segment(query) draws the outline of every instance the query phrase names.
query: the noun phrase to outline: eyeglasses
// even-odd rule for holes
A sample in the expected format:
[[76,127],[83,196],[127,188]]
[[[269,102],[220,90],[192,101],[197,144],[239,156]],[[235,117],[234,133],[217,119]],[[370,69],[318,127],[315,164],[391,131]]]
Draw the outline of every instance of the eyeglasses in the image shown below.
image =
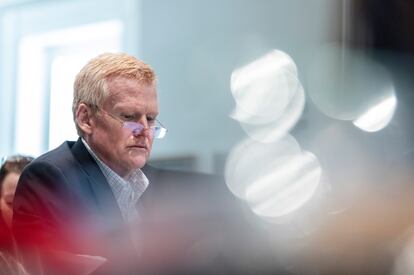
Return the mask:
[[152,137],[158,139],[163,139],[167,132],[167,130],[162,124],[159,120],[155,119],[157,125],[149,126],[147,129],[145,126],[138,122],[130,121],[125,121],[118,117],[100,108],[97,110],[100,111],[108,115],[122,124],[123,127],[129,130],[130,130],[133,135],[138,135],[142,133],[146,129],[150,130]]

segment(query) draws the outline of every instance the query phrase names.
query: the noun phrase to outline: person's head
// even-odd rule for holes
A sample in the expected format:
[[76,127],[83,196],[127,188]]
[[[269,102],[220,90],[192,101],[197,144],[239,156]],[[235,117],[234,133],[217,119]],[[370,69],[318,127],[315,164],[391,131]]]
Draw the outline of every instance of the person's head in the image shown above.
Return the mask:
[[[105,53],[90,60],[81,70],[76,77],[74,85],[73,114],[78,134],[85,139],[88,144],[101,160],[121,176],[125,176],[135,169],[143,167],[151,151],[158,108],[155,73],[148,65],[134,57],[124,53]],[[137,125],[143,125],[142,129],[137,129]]]
[[1,165],[0,172],[0,208],[2,216],[6,224],[10,227],[12,219],[13,211],[13,204],[14,196],[17,185],[18,180],[25,166],[33,160],[33,158],[25,156],[18,155],[14,155],[5,159],[4,163]]

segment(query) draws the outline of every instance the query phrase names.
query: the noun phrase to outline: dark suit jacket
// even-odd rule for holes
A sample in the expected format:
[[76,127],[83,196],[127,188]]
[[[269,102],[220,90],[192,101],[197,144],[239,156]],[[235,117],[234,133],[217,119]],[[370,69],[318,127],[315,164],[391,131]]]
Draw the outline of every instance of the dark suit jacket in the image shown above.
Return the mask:
[[[97,269],[96,274],[129,274],[180,273],[184,270],[194,272],[209,266],[209,272],[214,272],[211,264],[219,253],[228,248],[223,246],[223,241],[229,239],[225,234],[228,228],[230,214],[233,210],[233,198],[229,196],[225,185],[214,177],[192,173],[177,172],[158,170],[147,166],[142,169],[151,183],[139,201],[138,208],[141,217],[139,225],[129,227],[125,224],[114,196],[104,176],[96,163],[79,138],[78,142],[68,142],[34,160],[22,173],[17,187],[14,204],[13,229],[18,246],[26,266],[34,274],[78,274],[87,273],[88,268],[94,260],[80,255],[103,256],[107,261]],[[139,248],[134,247],[130,232],[139,237]],[[224,268],[223,274],[228,273]]]

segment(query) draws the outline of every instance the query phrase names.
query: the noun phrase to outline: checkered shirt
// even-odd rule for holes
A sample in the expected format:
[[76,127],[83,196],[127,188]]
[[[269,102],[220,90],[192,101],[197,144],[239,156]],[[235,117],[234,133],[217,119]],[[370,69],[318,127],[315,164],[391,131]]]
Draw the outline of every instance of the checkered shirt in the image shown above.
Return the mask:
[[138,200],[144,192],[148,186],[149,182],[147,178],[143,172],[138,168],[125,178],[121,177],[96,156],[96,155],[83,138],[82,141],[89,152],[95,160],[106,178],[110,186],[115,197],[124,219],[127,223],[131,224],[135,222],[139,219],[138,212],[136,207]]

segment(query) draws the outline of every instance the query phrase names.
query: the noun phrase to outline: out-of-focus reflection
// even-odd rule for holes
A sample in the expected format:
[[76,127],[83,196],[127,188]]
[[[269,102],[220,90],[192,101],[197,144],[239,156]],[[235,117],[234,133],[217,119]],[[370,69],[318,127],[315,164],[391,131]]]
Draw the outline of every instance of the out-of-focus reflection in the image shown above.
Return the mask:
[[316,157],[312,154],[308,152],[301,153],[293,155],[279,155],[270,160],[267,165],[255,171],[256,178],[247,189],[246,194],[247,200],[252,210],[260,216],[273,218],[289,214],[299,208],[311,198],[319,184],[321,173],[321,168]]
[[396,259],[393,268],[392,275],[397,275],[414,274],[414,241],[413,228],[410,228],[406,234],[400,239],[402,239],[400,243],[402,243],[402,249],[396,253]]
[[320,54],[316,54],[314,61],[309,73],[309,96],[320,111],[331,118],[343,120],[356,120],[387,98],[395,98],[395,91],[393,82],[387,70],[382,66],[374,61],[365,54],[348,48],[335,46],[327,46],[320,49]]
[[373,175],[373,164],[369,156],[369,149],[366,143],[362,138],[362,134],[349,124],[341,123],[332,123],[327,125],[314,134],[308,146],[319,158],[325,170],[325,172],[332,183],[335,192],[355,192],[355,188],[360,188],[370,183]]
[[280,51],[274,50],[269,53],[246,65],[234,71],[231,77],[231,90],[238,106],[247,113],[263,117],[263,121],[244,121],[254,123],[265,123],[279,116],[284,110],[294,95],[298,82],[296,65],[288,55]]
[[278,50],[274,50],[269,53],[261,57],[247,65],[236,70],[232,73],[231,80],[231,90],[234,98],[237,104],[236,108],[230,116],[236,120],[239,121],[244,131],[252,138],[262,142],[273,142],[288,132],[296,123],[302,114],[305,102],[304,90],[298,78],[296,65],[290,56],[283,52]]
[[240,121],[240,124],[243,130],[252,138],[260,142],[270,143],[275,141],[287,133],[298,121],[302,114],[305,103],[305,96],[304,91],[301,85],[299,83],[298,89],[295,94],[286,108],[284,113],[282,114],[276,119],[268,123],[257,125],[259,124],[251,124]]
[[298,274],[412,274],[412,250],[410,238],[412,236],[406,233],[412,228],[413,218],[412,188],[404,188],[398,191],[389,187],[375,190],[358,190],[359,194],[357,198],[350,196],[334,196],[339,200],[352,200],[353,207],[340,214],[326,216],[322,224],[297,255],[295,269]]
[[249,64],[234,71],[231,77],[231,90],[237,104],[236,108],[231,116],[239,122],[242,128],[250,138],[243,141],[234,147],[226,162],[226,181],[229,188],[236,196],[245,200],[254,213],[267,220],[288,215],[301,207],[311,199],[320,182],[322,170],[315,155],[301,149],[295,138],[288,133],[297,123],[303,112],[305,101],[305,93],[298,77],[298,71],[295,63],[290,56],[280,50],[275,50]]
[[[225,173],[227,186],[238,197],[242,199],[259,220],[251,220],[258,227],[264,224],[267,229],[272,256],[281,260],[281,265],[294,274],[410,274],[414,264],[410,257],[410,242],[399,240],[413,223],[409,200],[412,189],[401,183],[405,170],[400,174],[392,163],[400,162],[398,153],[404,150],[402,132],[408,129],[395,128],[401,121],[396,119],[398,100],[396,87],[389,71],[363,52],[343,47],[329,47],[322,49],[311,69],[307,93],[313,101],[305,102],[305,92],[297,76],[298,69],[292,59],[276,51],[234,72],[231,81],[232,92],[237,104],[231,116],[238,121],[248,137],[234,147],[227,159]],[[272,71],[270,64],[279,64],[281,69]],[[267,83],[284,83],[284,85],[271,85]],[[267,104],[274,106],[274,113],[270,112],[271,108]],[[309,103],[304,114],[304,104]],[[395,186],[403,187],[400,191]]]
[[395,110],[397,106],[397,100],[395,96],[396,95],[392,95],[384,99],[379,103],[368,110],[363,114],[355,120],[353,122],[354,125],[363,130],[369,132],[373,132],[378,131],[386,127],[391,120],[394,114]]
[[277,160],[281,165],[283,159],[290,156],[294,156],[300,154],[301,150],[299,145],[294,137],[287,135],[273,143],[261,143],[251,139],[247,138],[235,146],[227,158],[225,173],[226,183],[233,194],[242,199],[246,199],[246,194],[247,188],[263,175],[262,170],[268,167],[273,168],[272,163],[274,164]]

